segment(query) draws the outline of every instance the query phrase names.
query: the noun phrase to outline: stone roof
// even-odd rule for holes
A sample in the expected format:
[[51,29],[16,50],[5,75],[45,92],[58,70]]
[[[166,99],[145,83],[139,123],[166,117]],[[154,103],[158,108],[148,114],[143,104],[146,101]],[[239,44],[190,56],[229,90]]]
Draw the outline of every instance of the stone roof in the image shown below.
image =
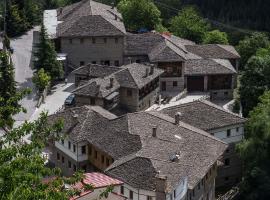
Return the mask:
[[85,37],[90,36],[88,37],[95,36],[116,36],[123,35],[126,33],[121,14],[114,8],[110,6],[103,4],[90,0],[83,0],[83,1],[61,8],[57,9],[58,15],[58,21],[62,21],[62,23],[58,24],[57,29],[57,36],[62,37]]
[[207,131],[235,125],[245,123],[246,119],[245,119],[218,106],[210,102],[205,100],[206,101],[196,101],[167,108],[163,109],[164,110],[160,111],[172,117],[179,111],[182,115],[181,119],[182,121],[200,129]]
[[137,55],[141,55],[148,56],[151,62],[166,62],[183,61],[189,59],[196,59],[200,58],[200,57],[191,53],[186,50],[185,45],[190,45],[194,44],[193,42],[179,38],[175,36],[168,36],[153,32],[141,34],[130,34],[132,33],[127,34],[125,54],[127,56]]
[[122,69],[118,67],[108,66],[101,65],[95,64],[87,64],[87,65],[79,67],[79,68],[73,71],[74,74],[79,75],[84,75],[92,77],[104,77],[109,75]]
[[[106,171],[106,173],[113,177],[116,177],[133,187],[148,190],[155,190],[155,177],[158,175],[162,175],[167,177],[167,191],[170,192],[179,184],[179,181],[187,177],[189,187],[194,188],[198,182],[202,179],[210,168],[216,161],[225,149],[226,145],[222,142],[202,131],[181,122],[179,126],[174,124],[174,119],[170,118],[158,113],[139,112],[126,115],[129,127],[129,133],[133,135],[138,135],[142,144],[142,148],[138,151],[134,153],[116,160]],[[175,162],[170,159],[175,153],[179,154],[179,161]],[[152,136],[153,127],[157,127],[157,137]]]
[[204,45],[186,45],[186,49],[190,52],[204,58],[223,59],[239,59],[240,57],[240,56],[234,48],[233,46],[227,45],[211,44],[208,44]]
[[[133,88],[139,89],[145,86],[163,73],[163,70],[155,68],[152,74],[150,73],[151,67],[144,64],[132,63],[133,64],[126,65],[119,68],[113,68],[108,71],[104,72],[104,70],[111,67],[105,67],[101,69],[94,70],[90,72],[87,72],[90,77],[102,77],[98,78],[92,79],[86,83],[82,84],[77,88],[73,92],[74,94],[79,95],[104,98],[119,89],[120,87]],[[81,67],[74,73],[84,73],[87,68]],[[113,79],[114,81],[113,87],[110,87],[110,80]],[[94,69],[100,67],[97,65],[93,65]],[[148,71],[150,75],[146,76],[146,68]],[[103,78],[106,73],[111,74]],[[90,67],[91,69],[91,64]]]
[[[166,190],[170,193],[179,183],[179,181],[187,177],[189,187],[194,188],[198,182],[202,179],[226,148],[226,144],[205,132],[182,122],[176,126],[174,119],[161,113],[151,112],[145,112],[131,113],[120,117],[116,117],[101,108],[84,106],[79,108],[74,108],[60,112],[49,117],[49,121],[55,121],[56,119],[63,118],[65,124],[63,133],[68,134],[71,139],[76,142],[83,141],[87,141],[113,158],[114,162],[106,171],[107,174],[124,182],[136,188],[151,190],[155,190],[155,179],[156,175],[166,176],[168,184]],[[179,154],[178,161],[172,160],[172,155]],[[152,135],[154,126],[157,128],[156,136]]]
[[237,73],[233,66],[232,65],[228,60],[216,59],[195,59],[191,60],[187,60],[185,64],[185,75],[198,75],[217,74],[235,74]]
[[[104,78],[98,78],[92,79],[86,83],[82,84],[77,88],[73,91],[74,94],[80,96],[84,96],[95,97],[104,98],[108,96],[119,89],[120,88],[120,84],[114,76],[108,76]],[[111,85],[110,79],[112,78],[113,80],[113,85]]]
[[[145,86],[156,78],[160,76],[164,71],[155,67],[152,69],[154,69],[152,74],[150,73],[151,71],[151,66],[150,66],[143,64],[136,63],[132,63],[121,67],[123,69],[115,73],[115,76],[121,87],[131,88],[135,88],[140,89]],[[148,70],[148,74],[146,77],[146,70]]]

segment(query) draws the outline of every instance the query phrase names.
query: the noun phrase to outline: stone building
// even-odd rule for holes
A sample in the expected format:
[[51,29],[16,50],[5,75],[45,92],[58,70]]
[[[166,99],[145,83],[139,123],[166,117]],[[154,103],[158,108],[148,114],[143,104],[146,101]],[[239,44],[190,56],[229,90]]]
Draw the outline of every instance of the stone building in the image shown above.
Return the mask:
[[162,96],[174,96],[187,90],[189,92],[209,92],[212,99],[232,99],[233,90],[235,89],[240,56],[232,46],[226,45],[211,44],[207,45],[198,45],[191,41],[187,40],[168,34],[161,34],[153,32],[138,34],[127,33],[124,26],[121,15],[116,8],[90,0],[81,0],[83,1],[55,10],[46,10],[44,13],[44,23],[48,33],[49,37],[55,41],[57,51],[66,57],[66,62],[70,68],[75,69],[90,63],[95,64],[111,66],[121,66],[125,64],[138,63],[152,63],[157,67],[165,71],[161,78],[160,88]]
[[193,126],[203,130],[207,132],[211,135],[227,143],[229,146],[222,156],[218,165],[218,175],[216,179],[216,187],[221,188],[229,188],[235,185],[240,182],[242,175],[242,166],[240,158],[236,152],[235,148],[236,144],[242,141],[244,137],[244,125],[247,120],[218,106],[208,101],[195,101],[188,103],[163,109],[161,112],[168,115],[172,117],[177,113],[181,113],[180,120]]
[[120,193],[130,199],[153,200],[177,199],[181,200],[188,199],[194,200],[205,199],[215,199],[215,179],[217,172],[217,165],[218,159],[223,153],[227,147],[225,143],[205,132],[182,122],[180,116],[177,115],[173,118],[161,113],[153,112],[142,112],[132,113],[118,117],[99,107],[93,107],[83,106],[83,107],[68,109],[60,112],[49,117],[49,121],[54,121],[62,118],[65,122],[62,134],[66,135],[64,142],[55,140],[53,152],[49,160],[62,169],[65,175],[70,175],[79,169],[83,169],[88,172],[97,170],[105,172],[106,174],[123,182],[124,184],[120,189]]
[[160,76],[162,75],[163,71],[152,66],[137,63],[133,63],[119,68],[115,67],[97,66],[92,64],[82,67],[74,71],[75,75],[76,85],[80,84],[80,86],[74,90],[76,104],[77,106],[88,105],[97,105],[109,110],[110,110],[118,106],[130,112],[144,110],[153,105],[159,96],[159,88]]

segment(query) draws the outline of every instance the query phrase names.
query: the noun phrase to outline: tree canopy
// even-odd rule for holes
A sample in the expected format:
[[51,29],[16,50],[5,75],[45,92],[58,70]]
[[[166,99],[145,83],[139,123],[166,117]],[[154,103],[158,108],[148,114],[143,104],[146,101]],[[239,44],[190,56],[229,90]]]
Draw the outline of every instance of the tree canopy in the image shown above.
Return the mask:
[[243,40],[240,41],[237,47],[237,49],[239,53],[241,56],[241,64],[242,68],[244,68],[248,61],[250,57],[251,57],[256,54],[257,50],[261,48],[267,48],[270,44],[270,43],[269,39],[266,34],[257,32],[258,33],[253,33],[251,36],[247,37]]
[[203,38],[206,33],[209,29],[209,24],[203,19],[199,13],[194,7],[190,6],[184,8],[179,12],[178,16],[173,17],[171,21],[171,24],[169,30],[177,36],[194,41],[200,44],[203,40]]
[[250,113],[248,121],[245,128],[245,138],[242,143],[238,147],[239,152],[244,164],[244,169],[243,180],[240,189],[241,195],[239,199],[244,200],[257,200],[270,199],[270,152],[270,92],[266,91],[259,99],[259,104]]
[[34,82],[36,86],[39,91],[42,91],[49,85],[51,78],[48,74],[48,73],[45,72],[43,68],[41,68],[38,72],[34,74],[33,79],[33,84]]
[[160,12],[154,3],[150,0],[121,0],[117,6],[117,7],[122,14],[124,21],[125,24],[128,30],[135,31],[137,31],[141,29],[153,30],[157,26],[161,24],[161,17],[160,19],[161,14]]
[[63,73],[63,68],[62,64],[58,61],[57,60],[57,54],[55,50],[54,46],[51,40],[49,40],[44,26],[42,23],[40,37],[40,42],[38,47],[38,51],[36,55],[37,59],[37,63],[36,61],[35,66],[39,71],[42,67],[48,75],[54,80],[62,77],[64,72]]
[[224,32],[222,32],[218,30],[212,30],[214,31],[207,32],[204,37],[203,39],[203,43],[206,44],[227,44],[225,45],[229,44],[228,37],[228,35]]

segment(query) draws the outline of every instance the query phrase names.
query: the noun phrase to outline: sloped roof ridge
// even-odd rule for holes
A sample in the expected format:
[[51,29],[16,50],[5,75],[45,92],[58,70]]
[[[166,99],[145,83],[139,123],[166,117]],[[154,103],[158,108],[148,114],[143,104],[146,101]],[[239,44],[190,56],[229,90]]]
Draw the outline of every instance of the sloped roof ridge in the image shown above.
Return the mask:
[[[222,67],[223,67],[229,70],[235,72],[233,73],[238,73],[236,71],[231,64],[227,59],[210,59],[212,60]],[[225,64],[219,61],[221,61],[226,62],[230,64],[232,67],[233,68],[227,67],[229,66],[223,65]]]
[[245,119],[244,120],[246,119],[237,114],[224,109],[224,108],[221,107],[215,104],[210,102],[211,101],[203,100],[198,100],[201,102],[209,106],[221,111],[235,116],[241,119]]
[[[213,136],[206,132],[202,130],[188,124],[181,121],[180,122],[179,126],[181,126],[181,127],[189,130],[193,132],[201,135],[216,141],[222,142],[222,143],[226,144],[226,143]],[[173,123],[176,121],[173,118],[167,115],[161,113],[160,112],[157,116],[155,112],[145,112],[147,113],[158,118],[171,123]]]

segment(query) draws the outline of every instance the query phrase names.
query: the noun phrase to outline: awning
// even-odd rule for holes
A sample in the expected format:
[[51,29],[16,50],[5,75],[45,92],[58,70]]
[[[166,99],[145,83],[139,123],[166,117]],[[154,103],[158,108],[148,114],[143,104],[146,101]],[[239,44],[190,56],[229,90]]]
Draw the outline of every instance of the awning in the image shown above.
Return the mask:
[[111,100],[118,96],[119,96],[119,92],[114,92],[112,93],[104,99],[108,100]]

